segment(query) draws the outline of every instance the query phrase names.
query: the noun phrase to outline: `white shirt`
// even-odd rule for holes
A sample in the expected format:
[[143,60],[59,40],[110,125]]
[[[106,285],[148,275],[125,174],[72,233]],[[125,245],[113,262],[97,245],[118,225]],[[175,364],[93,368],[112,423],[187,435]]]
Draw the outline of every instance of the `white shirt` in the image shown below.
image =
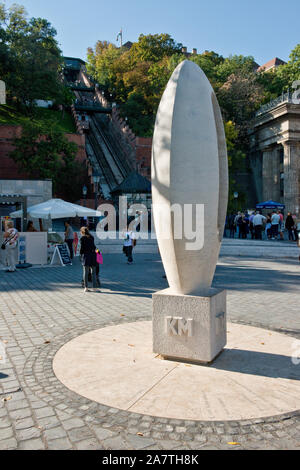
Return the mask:
[[16,248],[17,246],[17,240],[19,235],[17,230],[15,228],[11,228],[7,230],[7,233],[9,233],[9,236],[6,237],[5,240],[11,240],[7,243],[7,247],[12,248]]
[[273,214],[271,220],[272,225],[277,225],[279,224],[281,220],[279,215],[277,214]]
[[133,246],[133,240],[135,239],[134,235],[132,231],[128,231],[130,232],[125,232],[124,237],[124,244],[125,248],[127,246]]
[[253,219],[253,224],[254,226],[261,225],[262,225],[265,220],[266,222],[266,217],[264,217],[264,216],[260,214],[256,214]]

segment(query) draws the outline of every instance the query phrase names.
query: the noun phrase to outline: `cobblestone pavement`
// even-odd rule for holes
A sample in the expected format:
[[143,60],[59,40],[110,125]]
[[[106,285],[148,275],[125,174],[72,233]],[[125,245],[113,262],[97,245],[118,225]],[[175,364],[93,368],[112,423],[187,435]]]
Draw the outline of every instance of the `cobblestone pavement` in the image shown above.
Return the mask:
[[[136,254],[134,266],[128,266],[121,255],[106,255],[102,273],[102,293],[84,293],[80,286],[81,270],[78,260],[71,267],[33,268],[12,274],[0,273],[0,339],[5,346],[7,357],[6,363],[0,365],[0,449],[155,449],[177,450],[184,449],[300,449],[300,412],[261,419],[231,422],[201,422],[151,417],[110,408],[90,401],[71,392],[58,381],[52,372],[52,361],[55,354],[62,345],[76,336],[109,324],[150,319],[151,315],[151,292],[167,287],[162,265],[157,255]],[[222,258],[217,268],[214,285],[228,289],[228,320],[279,331],[300,339],[300,284],[299,263],[291,261],[266,261],[259,259],[236,259]]]

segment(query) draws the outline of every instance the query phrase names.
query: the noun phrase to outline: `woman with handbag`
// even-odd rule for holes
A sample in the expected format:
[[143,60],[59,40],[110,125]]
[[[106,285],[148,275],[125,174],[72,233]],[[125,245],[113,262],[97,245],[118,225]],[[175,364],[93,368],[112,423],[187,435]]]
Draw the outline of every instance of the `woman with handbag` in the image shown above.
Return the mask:
[[6,232],[4,234],[4,241],[2,246],[6,251],[8,265],[8,269],[9,270],[5,271],[10,273],[16,271],[16,262],[18,247],[18,236],[19,236],[18,232],[14,227],[14,225],[12,221],[8,221],[7,224]]
[[87,227],[82,227],[80,230],[82,236],[80,241],[81,245],[80,252],[83,269],[84,292],[89,292],[88,285],[88,278],[90,269],[91,269],[93,290],[97,292],[96,269],[97,264],[96,251],[96,247],[94,241],[94,237],[90,233]]

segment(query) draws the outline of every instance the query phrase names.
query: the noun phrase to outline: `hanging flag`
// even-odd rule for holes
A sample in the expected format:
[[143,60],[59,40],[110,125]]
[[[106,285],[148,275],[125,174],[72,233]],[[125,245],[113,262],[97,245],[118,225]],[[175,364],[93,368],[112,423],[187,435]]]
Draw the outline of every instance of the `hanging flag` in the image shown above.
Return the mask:
[[120,36],[121,40],[121,46],[122,44],[122,29],[121,29],[117,36],[116,41],[118,42]]

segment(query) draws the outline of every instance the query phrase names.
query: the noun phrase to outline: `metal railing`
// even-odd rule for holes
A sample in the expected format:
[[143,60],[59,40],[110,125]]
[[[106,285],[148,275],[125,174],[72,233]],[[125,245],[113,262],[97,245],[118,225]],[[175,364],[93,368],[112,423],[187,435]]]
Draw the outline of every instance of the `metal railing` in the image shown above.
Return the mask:
[[260,109],[256,112],[255,116],[257,117],[268,112],[269,111],[275,108],[280,104],[285,103],[293,103],[292,97],[293,93],[290,91],[286,92],[288,93],[283,93],[278,97],[274,99],[260,107]]

